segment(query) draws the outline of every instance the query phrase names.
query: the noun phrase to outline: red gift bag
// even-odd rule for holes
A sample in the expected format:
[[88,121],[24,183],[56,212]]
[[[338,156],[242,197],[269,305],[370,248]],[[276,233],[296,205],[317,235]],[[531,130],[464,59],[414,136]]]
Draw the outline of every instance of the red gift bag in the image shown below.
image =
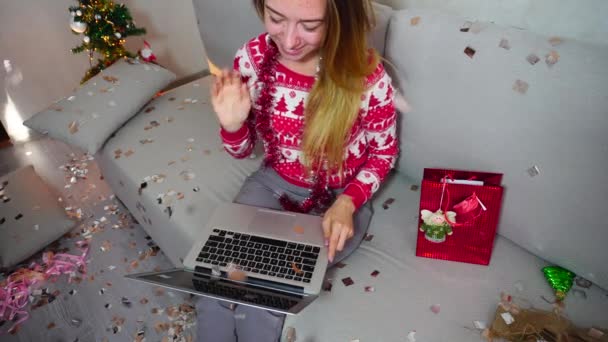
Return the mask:
[[420,215],[416,252],[416,256],[485,265],[489,265],[498,223],[502,200],[503,189],[501,185],[502,174],[493,173],[437,169],[425,169],[421,186]]

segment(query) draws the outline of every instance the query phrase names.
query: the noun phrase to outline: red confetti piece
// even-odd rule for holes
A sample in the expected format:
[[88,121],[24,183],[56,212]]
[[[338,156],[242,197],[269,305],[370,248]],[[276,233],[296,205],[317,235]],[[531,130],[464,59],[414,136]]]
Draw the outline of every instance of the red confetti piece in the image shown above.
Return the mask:
[[345,278],[343,278],[342,281],[345,286],[350,286],[354,284],[354,281],[349,277]]

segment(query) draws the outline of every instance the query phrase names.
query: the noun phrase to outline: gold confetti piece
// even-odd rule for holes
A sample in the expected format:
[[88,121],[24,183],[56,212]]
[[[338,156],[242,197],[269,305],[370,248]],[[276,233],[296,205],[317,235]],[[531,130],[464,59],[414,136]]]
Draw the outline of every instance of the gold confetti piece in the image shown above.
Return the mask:
[[546,63],[549,67],[551,67],[559,61],[560,56],[556,51],[552,50],[549,54],[547,54],[545,59]]
[[296,234],[304,234],[304,228],[301,226],[295,226],[293,229]]
[[512,88],[515,91],[521,94],[526,94],[529,88],[529,84],[527,82],[517,79],[519,80],[516,80]]
[[177,199],[180,200],[184,199],[185,195],[184,194],[180,192],[180,193],[177,194]]
[[112,246],[111,242],[107,240],[103,241],[101,246],[100,248],[102,252],[107,252],[111,250]]
[[168,123],[172,123],[174,120],[174,118],[172,117],[167,117],[166,120]]
[[226,271],[228,279],[235,281],[244,282],[247,280],[247,276],[245,272],[240,269],[240,267],[232,263],[229,263],[227,267]]
[[183,110],[186,108],[182,105],[181,105],[176,108],[179,110]]
[[464,51],[464,52],[468,57],[473,58],[476,52],[476,50],[468,46],[467,46]]
[[157,296],[162,296],[166,293],[165,292],[164,288],[158,287],[157,286],[154,290],[154,294]]
[[502,38],[499,44],[499,48],[500,47],[506,50],[510,50],[511,47],[509,41],[507,39],[503,38],[503,40]]
[[196,178],[196,174],[193,171],[189,170],[185,170],[180,173],[180,177],[185,181],[189,181],[194,179]]
[[563,42],[562,38],[555,36],[553,37],[552,37],[548,40],[549,42],[552,46],[556,46],[562,44]]
[[139,300],[140,304],[145,305],[150,301],[148,299],[144,297],[144,299],[143,297],[140,301]]
[[107,75],[102,77],[105,81],[112,83],[116,83],[119,79],[116,77]]
[[419,23],[421,19],[420,15],[415,17],[411,18],[410,22],[411,26],[417,26]]
[[53,322],[52,322],[47,325],[47,329],[50,330],[56,327],[56,324]]
[[72,121],[68,126],[69,132],[72,134],[74,134],[78,132],[79,126],[78,122],[76,121]]
[[109,91],[108,88],[104,87],[103,87],[98,90],[102,93],[107,93]]
[[540,59],[537,55],[533,54],[531,54],[527,56],[526,59],[531,65],[534,65],[540,61]]
[[134,151],[131,149],[128,150],[124,153],[125,157],[129,157],[134,154]]
[[139,264],[140,263],[136,260],[135,260],[130,263],[130,267],[131,269],[135,269],[138,268]]
[[295,262],[292,261],[291,264],[292,269],[293,269],[296,274],[303,274],[304,272],[297,266]]
[[174,161],[170,161],[169,163],[168,161],[168,166],[170,166],[176,164],[176,162]]
[[186,162],[190,160],[190,157],[188,156],[184,156],[179,159],[183,162]]

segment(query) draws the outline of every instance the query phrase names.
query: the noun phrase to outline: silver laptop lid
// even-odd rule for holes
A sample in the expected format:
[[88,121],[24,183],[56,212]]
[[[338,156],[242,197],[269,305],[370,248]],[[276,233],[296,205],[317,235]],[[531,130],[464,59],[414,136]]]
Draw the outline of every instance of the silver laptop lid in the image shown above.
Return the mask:
[[227,279],[225,272],[220,276],[213,276],[210,271],[208,274],[189,271],[182,269],[172,269],[159,272],[150,272],[127,275],[124,277],[179,291],[226,301],[237,304],[249,306],[280,313],[292,315],[298,313],[312,302],[318,296],[294,292],[290,292],[288,287],[282,288],[270,288],[265,281],[250,277],[245,283]]

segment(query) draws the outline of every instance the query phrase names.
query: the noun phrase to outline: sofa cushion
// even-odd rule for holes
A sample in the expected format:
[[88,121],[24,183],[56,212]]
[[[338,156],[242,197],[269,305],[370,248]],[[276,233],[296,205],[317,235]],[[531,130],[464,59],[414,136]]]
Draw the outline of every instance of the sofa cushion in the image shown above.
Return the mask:
[[30,165],[0,177],[0,268],[10,267],[24,260],[43,248],[47,245],[60,237],[76,224],[68,218],[63,207],[59,205],[56,195],[37,174],[32,166]]
[[78,88],[71,94],[53,104],[47,109],[36,114],[31,118],[24,122],[25,126],[46,134],[53,138],[77,147],[91,154],[95,154],[108,138],[112,134],[122,125],[140,110],[142,106],[150,100],[152,96],[176,78],[172,72],[153,64],[141,63],[129,63],[125,60],[120,60],[97,75]]
[[[413,109],[403,117],[400,129],[401,151],[398,170],[419,180],[425,167],[441,167],[502,172],[506,189],[499,233],[536,254],[608,288],[608,269],[605,265],[608,254],[603,242],[608,241],[608,232],[603,214],[608,192],[608,183],[601,172],[608,164],[608,96],[608,46],[597,46],[566,39],[552,39],[514,28],[505,28],[487,23],[475,23],[468,32],[461,32],[465,18],[428,10],[405,10],[394,13],[390,24],[385,57],[400,70],[395,80],[402,88]],[[546,63],[546,55],[559,60],[553,65]],[[534,59],[531,55],[536,55],[539,61],[533,65]],[[411,23],[417,17],[417,26]]]
[[[222,68],[231,68],[236,51],[246,42],[264,31],[264,27],[257,15],[250,0],[225,0],[219,1],[193,0],[199,30],[208,59],[215,66]],[[370,44],[383,54],[385,39],[388,23],[392,9],[385,5],[374,3],[374,8],[376,15],[377,26],[370,36]],[[235,13],[239,13],[238,18],[238,25],[235,25]]]

